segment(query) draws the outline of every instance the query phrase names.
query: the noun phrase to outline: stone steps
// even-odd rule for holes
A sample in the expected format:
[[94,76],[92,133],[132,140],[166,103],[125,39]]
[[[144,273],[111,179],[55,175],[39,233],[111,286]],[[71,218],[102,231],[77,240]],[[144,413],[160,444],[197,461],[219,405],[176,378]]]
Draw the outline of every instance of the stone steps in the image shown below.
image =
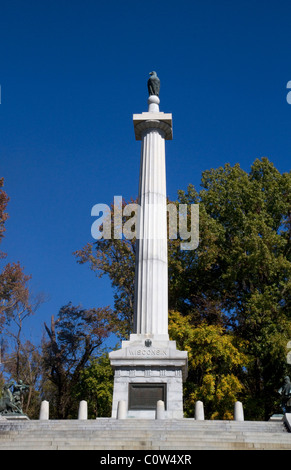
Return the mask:
[[68,420],[40,420],[4,419],[0,421],[0,429],[7,429],[10,425],[12,429],[23,428],[30,429],[51,428],[76,428],[81,429],[82,427],[86,429],[112,429],[129,428],[134,429],[143,428],[149,425],[157,429],[173,428],[177,429],[179,427],[185,429],[187,426],[191,428],[195,427],[201,429],[204,427],[209,429],[220,428],[232,428],[236,429],[240,428],[245,429],[259,428],[263,430],[272,429],[283,430],[283,421],[244,421],[222,420],[205,420],[201,421],[189,418],[181,419],[166,419],[162,420],[140,419],[123,419],[118,420],[110,418],[97,418],[99,419],[85,420],[72,419]]
[[18,421],[0,420],[0,450],[20,450],[24,449],[37,450],[167,450],[232,449],[286,449],[291,450],[291,433],[288,433],[282,421],[277,422],[219,421],[197,421],[193,419],[171,420],[119,420],[108,418],[102,418],[95,420],[70,420],[58,421],[54,420],[42,421]]

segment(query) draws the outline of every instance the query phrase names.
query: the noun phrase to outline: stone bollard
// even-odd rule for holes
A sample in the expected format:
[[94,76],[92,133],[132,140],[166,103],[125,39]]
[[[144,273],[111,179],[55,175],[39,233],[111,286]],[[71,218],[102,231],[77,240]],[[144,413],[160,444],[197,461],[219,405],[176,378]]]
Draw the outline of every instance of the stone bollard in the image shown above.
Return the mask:
[[161,400],[157,401],[157,402],[155,418],[158,419],[164,419],[165,417],[165,408],[164,401]]
[[122,400],[118,402],[117,413],[117,419],[125,419],[127,418],[127,414],[126,403],[124,400]]
[[40,420],[48,420],[49,418],[49,402],[45,400],[41,402],[40,412],[39,417]]
[[79,402],[78,419],[79,420],[87,420],[88,418],[88,410],[87,401],[83,400]]
[[244,415],[242,403],[240,401],[236,401],[234,407],[234,420],[237,421],[244,421]]
[[204,420],[204,406],[202,401],[197,401],[195,404],[195,420]]

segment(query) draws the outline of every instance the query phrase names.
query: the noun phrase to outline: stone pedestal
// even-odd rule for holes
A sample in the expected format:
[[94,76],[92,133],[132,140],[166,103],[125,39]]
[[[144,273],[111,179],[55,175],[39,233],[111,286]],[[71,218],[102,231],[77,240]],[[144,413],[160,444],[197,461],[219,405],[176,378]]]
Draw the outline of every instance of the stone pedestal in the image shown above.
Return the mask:
[[183,418],[183,383],[187,375],[187,352],[177,350],[175,341],[158,341],[147,335],[138,335],[132,334],[129,341],[122,341],[122,349],[109,353],[111,364],[114,369],[114,389],[112,415],[115,419],[119,401],[124,401],[126,405],[128,418],[146,418],[155,419],[156,407],[159,400],[165,401],[165,418],[174,418],[179,419]]
[[165,406],[165,418],[183,418],[183,402],[182,385],[187,375],[187,352],[177,350],[175,342],[168,339],[168,284],[166,188],[165,140],[172,140],[172,115],[159,112],[159,98],[151,95],[148,100],[148,112],[133,115],[133,120],[136,140],[142,140],[139,188],[139,204],[141,208],[137,233],[136,267],[135,274],[134,330],[128,341],[122,341],[122,349],[110,353],[109,357],[115,373],[113,398],[112,417],[116,417],[119,401],[126,402],[127,418],[155,418],[157,402],[161,400]]
[[31,419],[25,414],[23,414],[11,413],[11,414],[7,413],[8,414],[2,415],[1,419],[3,419],[11,421],[26,421]]

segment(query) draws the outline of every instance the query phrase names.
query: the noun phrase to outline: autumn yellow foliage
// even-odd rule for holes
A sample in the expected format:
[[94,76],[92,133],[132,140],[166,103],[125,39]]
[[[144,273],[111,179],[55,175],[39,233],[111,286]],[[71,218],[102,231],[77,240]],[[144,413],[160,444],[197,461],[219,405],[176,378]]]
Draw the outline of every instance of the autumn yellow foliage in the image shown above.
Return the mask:
[[185,408],[189,415],[193,413],[196,400],[203,401],[209,419],[232,419],[234,403],[238,400],[243,389],[241,378],[243,374],[243,369],[247,363],[247,358],[240,348],[233,335],[220,325],[210,325],[204,322],[196,326],[191,325],[191,316],[184,316],[176,311],[170,311],[169,329],[170,337],[177,342],[178,349],[188,351],[188,367],[189,371],[187,383],[185,387]]

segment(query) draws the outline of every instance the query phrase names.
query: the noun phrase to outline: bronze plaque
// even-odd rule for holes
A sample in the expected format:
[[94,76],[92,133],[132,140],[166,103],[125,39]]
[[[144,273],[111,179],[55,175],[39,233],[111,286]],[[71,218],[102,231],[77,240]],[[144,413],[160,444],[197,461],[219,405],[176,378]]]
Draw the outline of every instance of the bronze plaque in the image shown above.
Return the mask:
[[167,383],[129,383],[129,410],[151,410],[156,409],[157,401],[160,400],[164,401],[166,410],[166,397]]

